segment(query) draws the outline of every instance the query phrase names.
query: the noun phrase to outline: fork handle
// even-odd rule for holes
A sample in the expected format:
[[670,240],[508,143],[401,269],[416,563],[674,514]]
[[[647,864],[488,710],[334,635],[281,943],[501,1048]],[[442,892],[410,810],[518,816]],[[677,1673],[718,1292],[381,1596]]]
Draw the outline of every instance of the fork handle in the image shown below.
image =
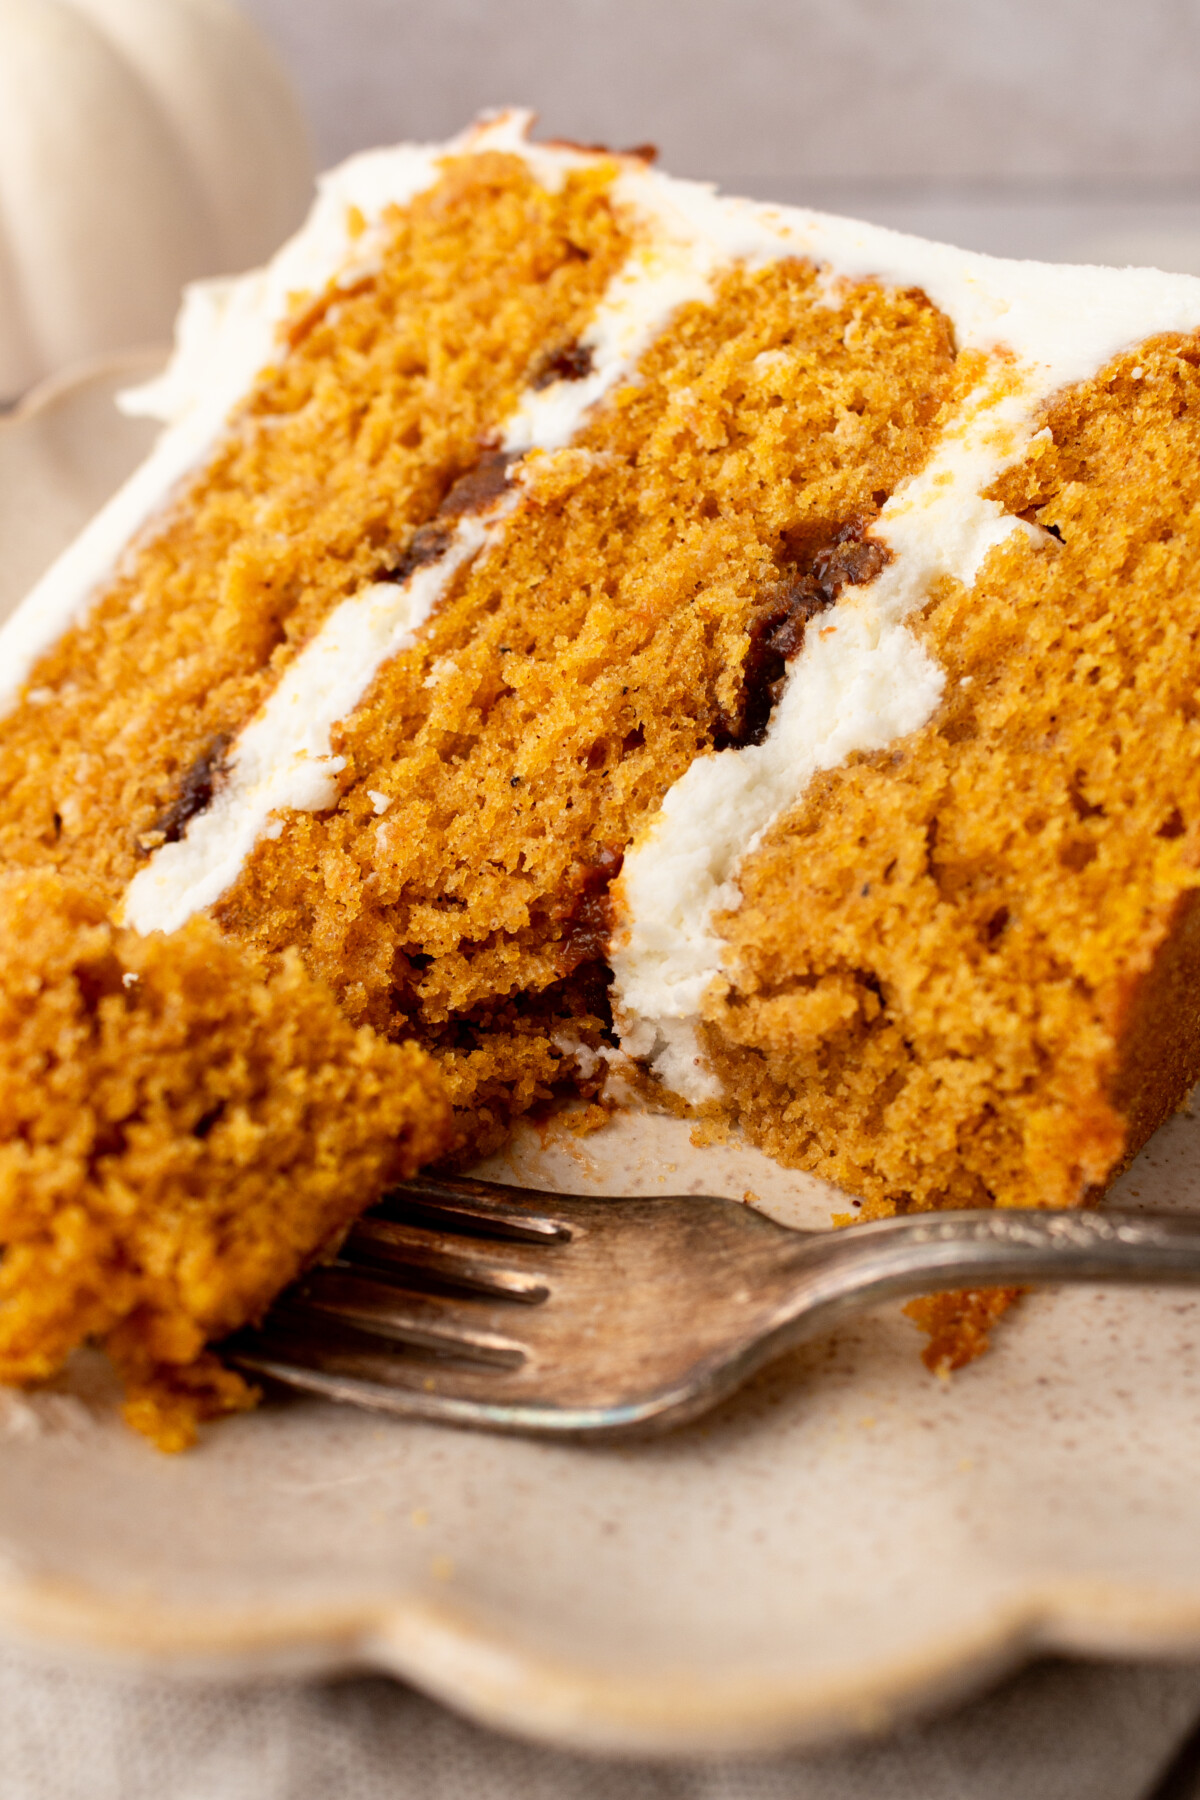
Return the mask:
[[1200,1217],[1146,1213],[1000,1209],[900,1216],[813,1237],[793,1257],[789,1297],[780,1312],[822,1331],[838,1316],[884,1300],[973,1287],[1034,1283],[1200,1284]]

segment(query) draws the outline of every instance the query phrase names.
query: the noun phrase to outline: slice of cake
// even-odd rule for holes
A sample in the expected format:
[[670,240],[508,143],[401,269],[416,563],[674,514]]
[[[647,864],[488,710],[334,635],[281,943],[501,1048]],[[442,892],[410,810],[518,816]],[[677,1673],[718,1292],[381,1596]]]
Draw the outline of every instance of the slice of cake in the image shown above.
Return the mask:
[[1101,1191],[1200,1074],[1200,647],[1200,281],[1176,275],[1007,263],[829,217],[730,199],[654,172],[644,157],[529,142],[525,117],[509,112],[449,143],[359,156],[326,179],[309,223],[262,274],[192,292],[171,369],[139,402],[170,422],[150,460],[59,562],[1,633],[0,848],[10,869],[54,872],[128,935],[185,958],[196,932],[332,993],[345,1028],[424,1046],[451,1095],[459,1159],[494,1148],[517,1115],[566,1095],[596,1096],[617,1061],[718,1128],[734,1123],[783,1162],[828,1176],[874,1213],[917,1206],[1075,1204]]

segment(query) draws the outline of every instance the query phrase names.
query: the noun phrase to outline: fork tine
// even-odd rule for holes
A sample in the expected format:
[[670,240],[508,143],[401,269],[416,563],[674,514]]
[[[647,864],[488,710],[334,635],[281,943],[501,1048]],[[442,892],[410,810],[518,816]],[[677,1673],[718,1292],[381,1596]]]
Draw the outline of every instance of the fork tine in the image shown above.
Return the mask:
[[[394,1188],[372,1210],[372,1215],[400,1222],[431,1224],[469,1233],[545,1244],[569,1242],[574,1234],[571,1225],[554,1215],[539,1198],[526,1197],[529,1191],[465,1177],[442,1179],[418,1177]],[[559,1197],[546,1195],[548,1202]]]
[[462,1304],[441,1296],[411,1293],[386,1281],[374,1280],[331,1266],[315,1270],[295,1288],[286,1292],[271,1313],[268,1326],[278,1321],[292,1332],[320,1334],[332,1324],[386,1339],[508,1367],[519,1367],[527,1358],[526,1348],[512,1337],[471,1324]]
[[478,1257],[470,1247],[443,1234],[420,1227],[368,1215],[356,1223],[341,1244],[337,1259],[350,1265],[383,1268],[397,1278],[404,1270],[431,1276],[470,1290],[535,1305],[549,1297],[549,1286],[537,1276]]
[[342,1341],[318,1342],[310,1331],[293,1336],[272,1318],[262,1330],[240,1334],[223,1353],[250,1373],[333,1400],[346,1401],[403,1416],[446,1420],[466,1424],[506,1425],[506,1415],[521,1390],[525,1372],[519,1368],[449,1362],[392,1346],[375,1349]]

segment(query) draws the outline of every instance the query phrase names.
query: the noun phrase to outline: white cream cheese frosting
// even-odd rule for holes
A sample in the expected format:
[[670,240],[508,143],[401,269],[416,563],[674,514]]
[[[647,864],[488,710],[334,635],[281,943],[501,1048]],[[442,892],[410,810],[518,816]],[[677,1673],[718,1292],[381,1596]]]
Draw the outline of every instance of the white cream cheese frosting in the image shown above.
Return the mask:
[[236,739],[210,804],[192,820],[182,838],[159,848],[128,886],[122,909],[123,922],[141,932],[176,930],[193,914],[215,903],[234,881],[261,836],[279,836],[286,810],[322,811],[335,805],[343,759],[331,753],[332,728],[358,707],[373,676],[384,661],[408,647],[455,573],[495,539],[500,522],[512,508],[505,496],[482,515],[462,519],[439,562],[418,569],[403,583],[374,582],[335,609],[303,652],[290,665],[261,710]]
[[[714,915],[737,902],[736,870],[773,820],[800,798],[812,774],[920,728],[938,705],[943,679],[904,622],[941,576],[970,584],[990,549],[1014,530],[1034,530],[982,497],[1004,468],[1028,449],[1043,402],[1061,386],[1091,376],[1114,355],[1149,336],[1200,328],[1200,280],[1148,270],[1104,270],[998,261],[849,220],[719,196],[705,184],[673,180],[632,157],[621,159],[611,194],[632,228],[633,247],[581,338],[592,358],[584,379],[526,391],[502,429],[503,448],[514,454],[565,447],[684,303],[708,300],[729,267],[803,256],[817,264],[832,305],[844,284],[873,276],[885,285],[921,288],[952,322],[958,347],[991,355],[993,377],[972,392],[945,430],[927,467],[896,490],[871,530],[892,556],[871,586],[848,590],[808,633],[761,744],[702,756],[676,784],[629,853],[614,893],[619,913],[611,954],[622,1043],[691,1100],[714,1091],[697,1049],[695,1022],[723,955]],[[40,654],[81,617],[124,551],[212,447],[257,375],[283,354],[279,331],[304,297],[361,277],[379,256],[387,207],[404,204],[437,180],[445,156],[500,149],[521,156],[547,189],[597,158],[572,146],[528,142],[528,115],[512,111],[489,118],[446,145],[402,147],[359,156],[324,178],[309,221],[263,272],[190,291],[169,370],[128,402],[168,424],[151,458],[63,555],[0,632],[0,704],[13,704]],[[125,918],[141,930],[173,928],[228,890],[261,835],[277,835],[288,809],[320,810],[335,803],[339,765],[330,748],[333,727],[357,707],[382,663],[411,641],[455,574],[512,528],[522,506],[519,481],[485,513],[458,520],[445,556],[400,583],[372,583],[335,610],[230,749],[224,782],[178,843],[161,846],[127,890]]]

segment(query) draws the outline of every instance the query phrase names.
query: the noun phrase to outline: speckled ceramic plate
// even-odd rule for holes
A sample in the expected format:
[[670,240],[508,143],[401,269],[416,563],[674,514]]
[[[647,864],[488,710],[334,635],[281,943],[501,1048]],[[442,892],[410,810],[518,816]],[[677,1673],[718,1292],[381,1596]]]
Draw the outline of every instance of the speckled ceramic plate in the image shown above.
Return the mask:
[[[281,1400],[214,1430],[194,1453],[165,1459],[121,1428],[104,1365],[85,1356],[51,1392],[0,1397],[0,1628],[8,1635],[192,1674],[372,1667],[394,1671],[481,1719],[573,1746],[699,1752],[820,1741],[944,1704],[1038,1650],[1200,1654],[1200,1295],[1071,1291],[1034,1295],[1001,1327],[993,1353],[945,1384],[923,1371],[916,1330],[893,1308],[781,1361],[707,1421],[655,1444],[585,1448],[545,1445],[392,1422],[310,1401]],[[15,593],[145,445],[144,427],[111,423],[107,400],[128,369],[99,368],[58,387],[0,427],[0,601]],[[629,1115],[582,1143],[562,1133],[527,1134],[491,1172],[586,1191],[750,1191],[771,1213],[798,1223],[825,1223],[832,1195],[739,1147],[696,1152],[680,1122]],[[1200,1124],[1181,1115],[1160,1134],[1117,1190],[1121,1204],[1200,1206]]]

